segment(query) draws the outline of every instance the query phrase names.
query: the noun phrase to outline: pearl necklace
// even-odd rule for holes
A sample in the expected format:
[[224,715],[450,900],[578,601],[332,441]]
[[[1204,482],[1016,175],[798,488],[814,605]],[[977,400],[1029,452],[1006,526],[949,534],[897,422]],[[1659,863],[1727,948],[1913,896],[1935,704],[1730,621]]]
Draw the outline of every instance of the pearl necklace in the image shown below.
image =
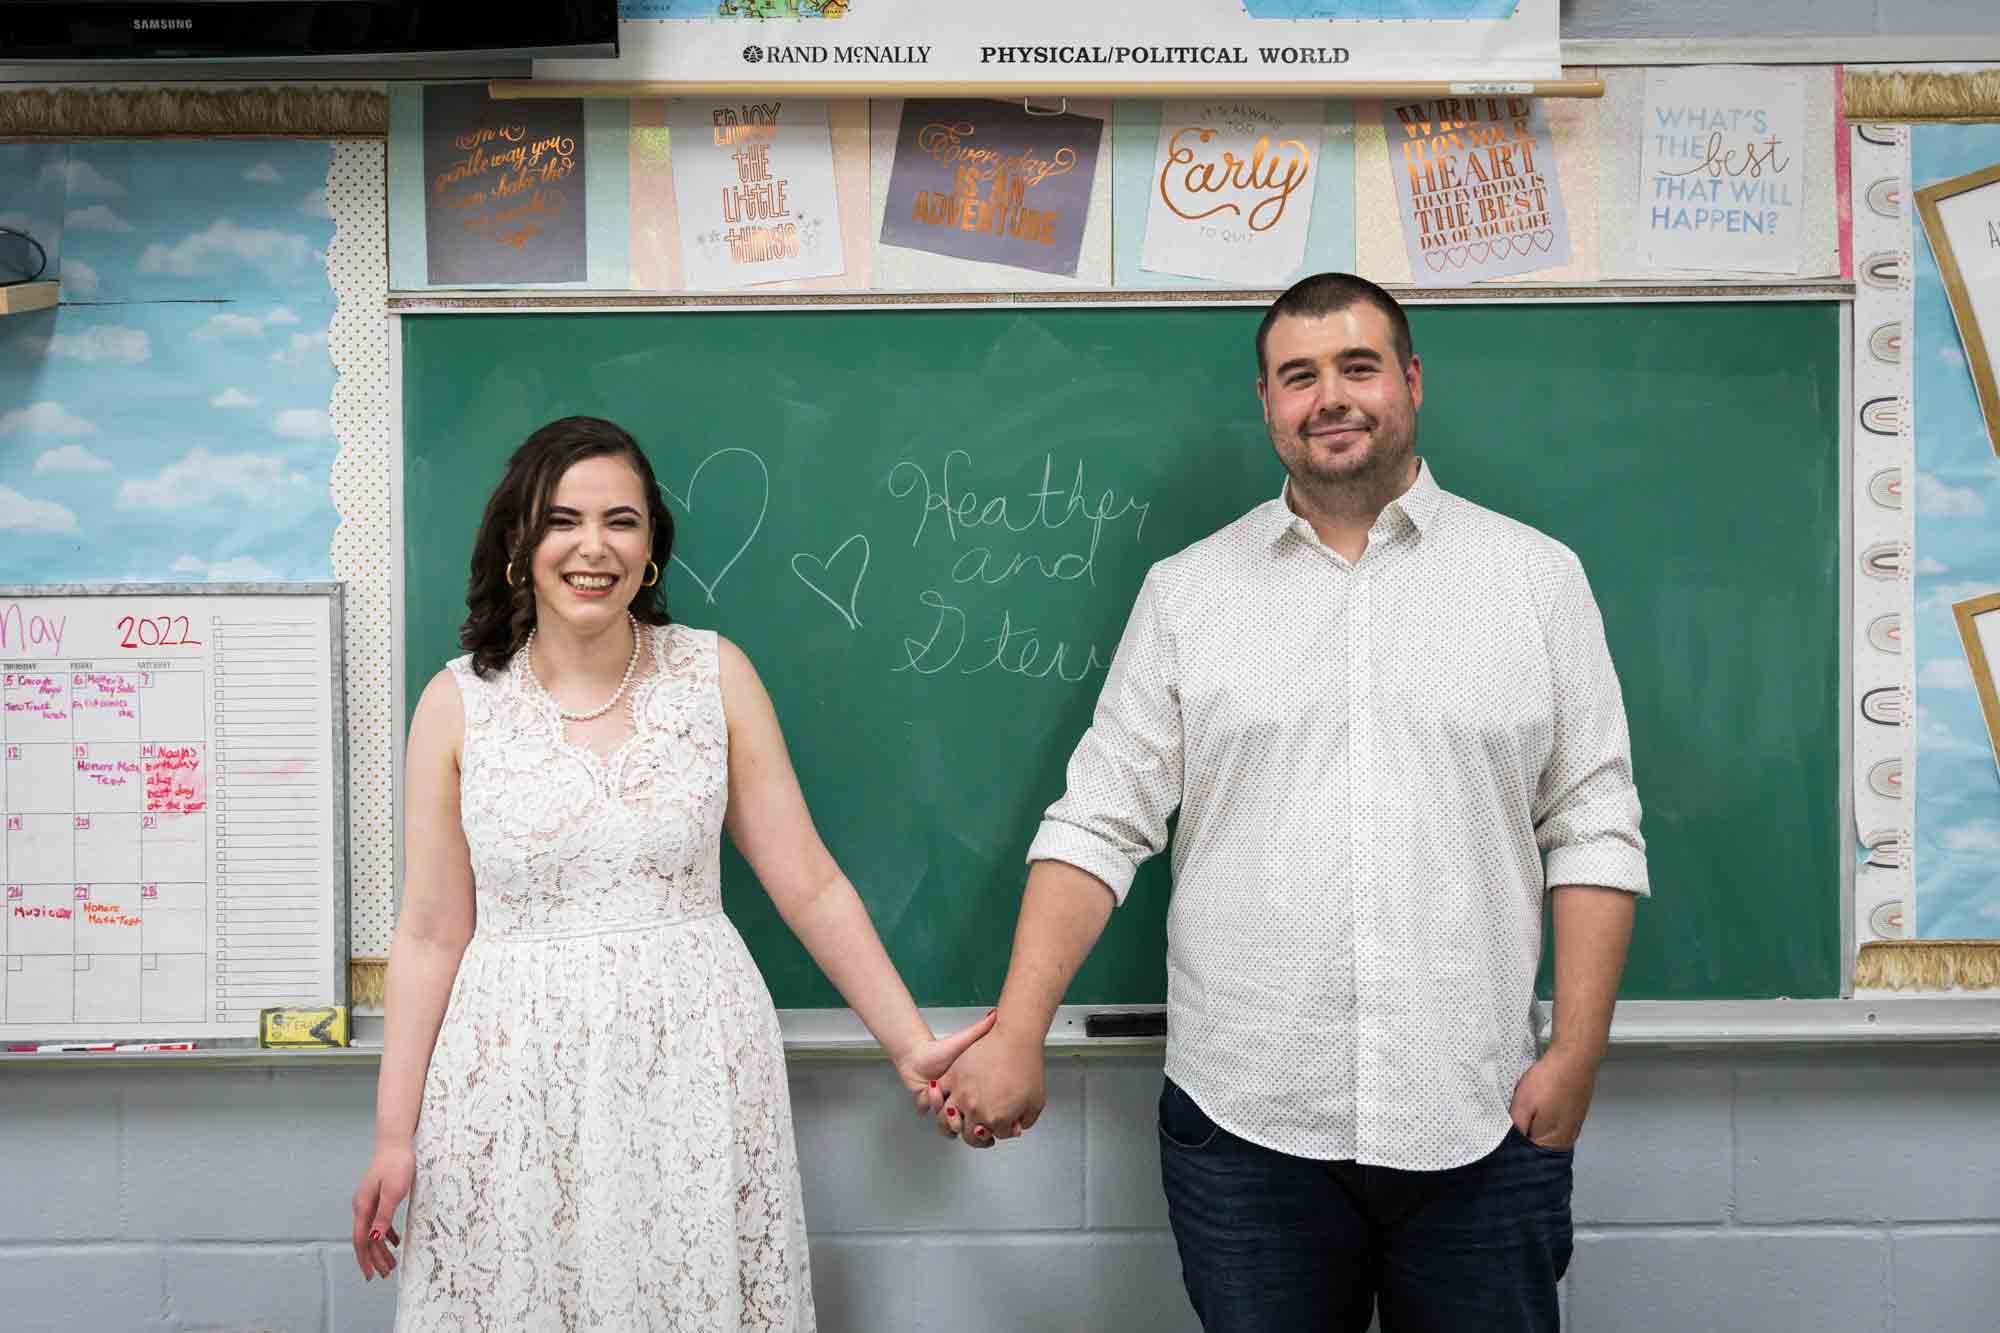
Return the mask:
[[556,706],[559,717],[566,721],[590,721],[608,713],[620,701],[630,684],[639,658],[640,644],[639,626],[636,618],[628,612],[634,640],[632,651],[619,686],[605,703],[596,709],[584,712],[566,712],[542,684],[535,673],[532,661],[532,646],[537,631],[531,628],[522,648],[528,676],[540,693]]

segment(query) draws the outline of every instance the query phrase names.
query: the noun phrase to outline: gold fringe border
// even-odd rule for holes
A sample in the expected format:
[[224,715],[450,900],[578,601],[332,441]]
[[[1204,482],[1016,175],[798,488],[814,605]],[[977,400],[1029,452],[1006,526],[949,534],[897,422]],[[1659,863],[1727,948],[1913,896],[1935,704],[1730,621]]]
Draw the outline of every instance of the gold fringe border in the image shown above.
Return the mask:
[[2000,988],[2000,940],[1974,939],[1941,939],[1933,940],[1876,940],[1862,944],[1856,962],[1854,982],[1857,989],[1945,991],[1950,989],[1985,990]]
[[376,958],[351,958],[348,965],[348,1003],[351,1008],[363,1006],[381,1007],[385,1000],[387,960]]
[[388,131],[388,98],[377,88],[261,86],[228,90],[164,87],[125,89],[32,89],[0,93],[0,140],[200,137],[385,138]]
[[1844,114],[1847,120],[1859,122],[1917,122],[1962,123],[2000,120],[2000,70],[1984,70],[1967,73],[1920,72],[1873,72],[1849,67],[1843,76]]

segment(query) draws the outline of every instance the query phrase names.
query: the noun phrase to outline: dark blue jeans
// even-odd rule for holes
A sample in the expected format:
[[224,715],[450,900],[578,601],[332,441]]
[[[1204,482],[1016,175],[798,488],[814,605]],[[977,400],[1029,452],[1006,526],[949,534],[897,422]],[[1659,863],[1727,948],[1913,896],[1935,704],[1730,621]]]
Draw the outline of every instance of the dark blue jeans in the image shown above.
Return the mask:
[[1422,1172],[1298,1158],[1251,1144],[1220,1128],[1172,1080],[1166,1080],[1158,1108],[1163,1183],[1189,1297],[1207,1333],[1364,1333],[1379,1300],[1382,1333],[1552,1333],[1559,1328],[1556,1285],[1572,1256],[1571,1153],[1537,1147],[1513,1129],[1487,1157],[1453,1170]]

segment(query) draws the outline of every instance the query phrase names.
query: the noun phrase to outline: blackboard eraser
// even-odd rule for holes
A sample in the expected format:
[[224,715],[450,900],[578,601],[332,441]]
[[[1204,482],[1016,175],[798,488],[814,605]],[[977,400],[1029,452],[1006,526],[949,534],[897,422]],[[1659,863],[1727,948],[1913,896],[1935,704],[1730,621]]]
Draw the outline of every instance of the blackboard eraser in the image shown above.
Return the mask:
[[1167,1018],[1164,1010],[1143,1012],[1112,1012],[1087,1014],[1085,1018],[1085,1032],[1087,1037],[1095,1038],[1134,1037],[1161,1037],[1167,1034]]

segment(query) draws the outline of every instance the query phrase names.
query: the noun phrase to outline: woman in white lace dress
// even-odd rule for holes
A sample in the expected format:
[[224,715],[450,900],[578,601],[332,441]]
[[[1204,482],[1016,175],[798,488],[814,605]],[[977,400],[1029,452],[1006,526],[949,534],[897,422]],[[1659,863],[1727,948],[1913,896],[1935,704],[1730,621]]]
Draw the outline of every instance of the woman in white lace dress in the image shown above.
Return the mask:
[[[462,656],[428,683],[413,716],[406,764],[405,888],[390,959],[375,1152],[354,1201],[353,1246],[365,1277],[401,1267],[398,1330],[813,1330],[815,1319],[780,1031],[763,981],[719,902],[719,842],[726,828],[798,938],[882,1045],[921,1111],[937,1110],[933,1083],[987,1024],[935,1039],[887,957],[860,900],[814,831],[767,695],[746,657],[720,636],[667,622],[658,581],[671,553],[672,523],[649,463],[626,433],[601,419],[568,417],[537,430],[514,455],[486,510],[474,551]],[[410,1205],[400,1234],[393,1218],[406,1194]]]

